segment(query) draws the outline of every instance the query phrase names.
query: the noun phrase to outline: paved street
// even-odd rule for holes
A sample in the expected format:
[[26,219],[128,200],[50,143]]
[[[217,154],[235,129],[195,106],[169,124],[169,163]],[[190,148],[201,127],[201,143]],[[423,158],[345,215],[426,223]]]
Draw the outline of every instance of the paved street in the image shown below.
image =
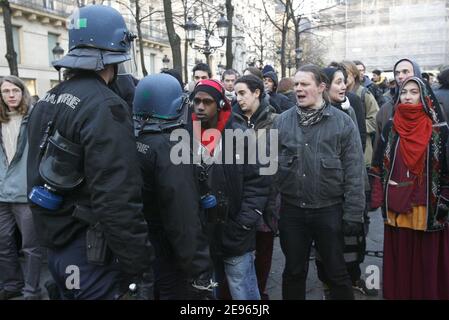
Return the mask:
[[[268,290],[267,290],[271,300],[281,300],[282,298],[281,288],[282,280],[282,273],[284,265],[284,257],[281,250],[278,237],[275,242],[275,247],[273,255],[273,262],[270,277],[267,286]],[[369,213],[371,223],[367,239],[367,250],[372,250],[374,251],[383,250],[383,222],[380,210],[377,210]],[[321,283],[318,279],[314,260],[312,259],[309,265],[309,270],[307,282],[307,300],[323,300],[323,291]],[[370,256],[366,256],[362,268],[362,277],[366,276],[365,271],[367,266],[372,265],[377,266],[382,276],[382,259],[380,258]],[[368,297],[357,292],[356,291],[355,296],[357,300],[377,300],[382,299],[382,293],[380,292],[378,297]]]
[[[284,265],[284,257],[281,250],[279,242],[279,238],[276,238],[274,251],[272,268],[267,286],[270,299],[275,300],[281,300],[282,298],[281,290],[282,278],[282,273]],[[372,250],[374,251],[383,250],[383,223],[380,210],[370,212],[369,216],[371,220],[367,243],[367,250]],[[307,283],[307,300],[319,300],[323,299],[323,291],[321,283],[318,279],[316,272],[315,261],[312,259],[309,266],[309,271]],[[380,258],[370,256],[366,256],[365,260],[362,266],[362,277],[367,276],[363,273],[370,264],[378,267],[381,275],[382,259]],[[43,285],[51,277],[45,263],[44,265],[41,280],[41,284],[43,288],[44,299],[48,299],[47,293]],[[378,297],[368,297],[356,292],[355,295],[357,300],[378,300],[382,298],[381,291]]]

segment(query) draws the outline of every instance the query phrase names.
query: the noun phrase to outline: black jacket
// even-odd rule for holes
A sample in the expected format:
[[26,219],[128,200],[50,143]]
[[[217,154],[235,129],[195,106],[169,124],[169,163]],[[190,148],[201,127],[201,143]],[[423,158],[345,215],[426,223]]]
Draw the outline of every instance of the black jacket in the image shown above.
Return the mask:
[[[149,226],[151,238],[156,237],[161,248],[160,252],[156,251],[157,255],[166,256],[174,256],[176,263],[186,274],[194,279],[203,278],[210,278],[212,271],[209,250],[208,240],[200,218],[200,197],[197,187],[197,183],[195,175],[195,166],[191,164],[174,164],[170,158],[171,149],[179,143],[170,141],[170,134],[173,128],[162,132],[149,128],[139,134],[137,141],[138,156],[144,181],[143,194],[144,214]],[[180,141],[188,148],[190,148],[188,141]]]
[[360,98],[355,94],[351,92],[347,91],[346,95],[351,105],[355,112],[357,121],[358,129],[360,136],[361,139],[363,152],[365,151],[366,141],[366,120],[365,122],[366,114],[365,107]]
[[[242,113],[240,106],[234,111],[236,120],[242,125],[254,129],[259,137],[261,136],[259,129],[265,129],[266,140],[267,142],[270,137],[269,129],[270,131],[274,121],[279,115],[275,113],[275,109],[262,99],[261,104],[254,114],[249,119]],[[263,220],[258,224],[261,225],[263,221],[271,230],[275,232],[276,228],[273,224],[273,217],[278,217],[276,206],[276,198],[278,194],[278,190],[275,188],[274,181],[274,175],[264,177],[270,181],[270,194],[265,208],[263,212]],[[269,156],[270,152],[267,145],[266,155]],[[263,163],[262,165],[267,168],[272,164],[267,164]]]
[[[248,252],[255,250],[255,243],[256,225],[262,214],[266,204],[269,191],[269,179],[265,176],[260,176],[259,171],[260,167],[258,163],[251,163],[248,159],[248,146],[246,141],[244,145],[245,154],[240,154],[236,148],[237,142],[235,138],[229,140],[225,133],[222,137],[222,150],[225,150],[227,144],[233,142],[232,149],[232,159],[234,159],[233,164],[225,164],[225,152],[220,154],[222,164],[214,163],[208,168],[209,182],[210,189],[219,201],[222,200],[227,203],[227,220],[223,223],[209,223],[208,228],[212,255],[229,257],[240,256]],[[239,129],[245,131],[246,127],[238,123],[235,118],[235,115],[231,115],[224,129],[235,130]],[[237,164],[235,159],[244,157],[243,164]],[[198,165],[196,170],[200,170]]]
[[54,127],[62,136],[83,147],[84,182],[72,191],[65,193],[62,208],[52,212],[36,205],[31,205],[38,235],[44,246],[52,248],[62,248],[69,243],[90,224],[99,222],[104,231],[107,244],[119,261],[124,272],[134,274],[149,270],[153,248],[149,244],[147,226],[142,214],[141,191],[142,184],[138,165],[132,124],[126,103],[110,90],[102,79],[94,72],[84,72],[60,84],[48,92],[37,104],[30,115],[28,136],[29,142],[28,165],[28,192],[35,186],[42,186],[44,182],[38,170],[42,155],[39,146],[48,123],[58,109]]
[[270,105],[274,107],[275,108],[277,113],[281,113],[289,109],[296,104],[289,99],[289,98],[284,95],[280,93],[271,92],[267,95],[269,95],[270,99],[269,98]]
[[113,91],[126,102],[131,112],[132,112],[132,106],[134,97],[135,89],[137,85],[139,80],[135,78],[129,74],[119,74],[116,79],[113,83],[108,86]]

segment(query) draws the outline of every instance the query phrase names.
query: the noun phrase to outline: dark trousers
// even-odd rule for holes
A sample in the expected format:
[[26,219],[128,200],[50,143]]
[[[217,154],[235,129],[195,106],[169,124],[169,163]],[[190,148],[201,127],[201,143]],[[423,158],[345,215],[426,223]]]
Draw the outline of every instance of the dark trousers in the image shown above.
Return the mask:
[[[86,233],[82,232],[79,236],[63,248],[57,249],[48,249],[48,267],[59,289],[61,296],[64,300],[111,300],[116,299],[124,292],[120,292],[121,273],[117,262],[112,261],[108,264],[104,265],[94,265],[87,262],[86,241]],[[79,275],[79,286],[75,286],[77,282],[77,275]]]
[[181,300],[188,299],[188,286],[190,286],[188,275],[183,271],[180,268],[175,256],[170,248],[170,245],[162,232],[155,227],[150,228],[149,237],[152,244],[155,250],[155,255],[156,257],[153,263],[153,268],[155,280],[154,293],[155,299],[160,300]]
[[335,206],[317,209],[304,209],[293,206],[284,206],[281,210],[282,214],[279,223],[280,238],[281,248],[286,258],[282,287],[283,299],[299,299],[304,300],[306,291],[307,266],[311,247],[313,241],[315,242],[317,250],[321,256],[326,274],[328,275],[331,294],[332,299],[354,299],[351,281],[344,261],[343,250],[344,246],[342,228],[342,215],[343,213],[341,205],[333,205]]
[[266,292],[266,285],[271,267],[272,262],[273,248],[274,236],[272,232],[266,232],[256,231],[256,251],[255,266],[260,295],[262,300],[269,300],[269,296]]
[[[357,260],[353,262],[347,262],[346,265],[351,281],[353,284],[361,278],[361,273],[360,264]],[[316,259],[315,260],[317,270],[317,274],[320,281],[327,285],[328,285],[329,281],[327,276],[324,270],[324,266],[322,262],[320,260]]]
[[[28,204],[12,203],[6,203],[2,202],[0,205],[0,289],[4,289],[8,291],[23,291],[25,297],[40,294],[40,275],[42,254],[43,250],[38,244],[33,217]],[[20,249],[22,250],[25,258],[25,263],[22,271],[18,255]],[[17,248],[16,229],[17,225],[22,238],[21,247]]]

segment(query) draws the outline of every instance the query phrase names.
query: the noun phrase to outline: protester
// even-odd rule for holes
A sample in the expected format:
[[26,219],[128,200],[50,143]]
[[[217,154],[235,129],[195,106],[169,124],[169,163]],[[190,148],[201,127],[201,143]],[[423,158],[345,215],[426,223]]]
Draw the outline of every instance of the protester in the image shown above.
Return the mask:
[[331,299],[354,299],[351,283],[345,264],[343,253],[344,244],[343,235],[359,235],[363,229],[363,214],[365,206],[363,172],[364,168],[362,147],[356,127],[350,117],[330,105],[323,97],[326,86],[326,75],[315,65],[305,65],[298,70],[294,77],[297,96],[297,106],[283,113],[275,120],[272,129],[279,130],[279,168],[276,178],[281,195],[281,205],[279,226],[281,247],[286,259],[283,275],[282,292],[284,299],[305,299],[306,289],[307,266],[311,245],[314,240],[329,279]]
[[[209,79],[198,82],[191,96],[194,111],[192,115],[193,125],[191,135],[195,142],[193,152],[200,153],[202,161],[197,167],[200,188],[203,201],[203,208],[207,217],[211,252],[214,263],[216,279],[221,287],[226,278],[232,298],[236,300],[260,300],[254,263],[256,238],[256,226],[263,212],[267,201],[269,190],[269,179],[259,174],[259,166],[257,162],[253,164],[245,160],[249,154],[248,142],[241,141],[244,153],[237,148],[238,142],[234,143],[234,139],[225,134],[225,130],[242,131],[247,129],[236,121],[231,111],[231,106],[225,95],[225,89],[219,82]],[[216,206],[209,207],[211,197],[215,199]],[[238,163],[233,159],[241,159]]]
[[373,160],[372,174],[373,178],[372,207],[381,207],[385,221],[384,236],[383,293],[385,299],[449,299],[449,274],[444,271],[449,269],[449,233],[447,224],[449,199],[449,186],[447,160],[448,127],[438,103],[433,101],[425,83],[419,77],[409,77],[401,81],[392,117],[384,126]]
[[[15,76],[6,76],[0,79],[0,89],[1,93],[0,108],[1,145],[0,152],[0,273],[0,300],[5,300],[19,296],[23,294],[26,300],[37,300],[41,298],[40,279],[42,252],[37,239],[34,219],[27,202],[26,183],[26,170],[28,146],[27,131],[31,100],[30,95],[23,81]],[[16,225],[20,231],[22,247],[16,248]],[[24,254],[25,262],[23,272],[20,264],[18,253],[20,248]]]

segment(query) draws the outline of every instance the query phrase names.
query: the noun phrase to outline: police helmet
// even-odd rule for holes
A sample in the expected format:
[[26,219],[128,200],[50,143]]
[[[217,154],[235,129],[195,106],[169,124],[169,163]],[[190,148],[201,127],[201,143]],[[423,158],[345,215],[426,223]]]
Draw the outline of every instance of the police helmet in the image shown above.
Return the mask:
[[128,52],[130,48],[130,44],[134,37],[128,30],[123,17],[118,11],[111,7],[102,5],[91,5],[82,7],[71,15],[69,25],[69,51],[78,48],[90,47],[109,51],[124,52]]
[[166,74],[157,74],[147,76],[140,80],[136,88],[133,103],[133,113],[136,118],[156,118],[164,120],[171,120],[176,119],[182,115],[184,105],[188,100],[181,87],[177,79],[170,75]]
[[70,17],[68,26],[69,42],[69,53],[61,59],[52,64],[58,69],[62,67],[71,68],[75,68],[98,71],[104,69],[104,65],[121,63],[130,59],[128,52],[135,37],[131,32],[129,32],[123,17],[118,11],[111,7],[102,5],[91,5],[79,8],[76,8]]

